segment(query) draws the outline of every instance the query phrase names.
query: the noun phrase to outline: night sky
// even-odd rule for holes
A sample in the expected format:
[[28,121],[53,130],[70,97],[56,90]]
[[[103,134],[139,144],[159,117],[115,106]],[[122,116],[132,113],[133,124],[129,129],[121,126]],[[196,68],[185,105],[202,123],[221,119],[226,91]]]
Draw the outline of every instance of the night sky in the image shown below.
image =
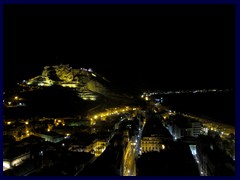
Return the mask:
[[158,89],[162,90],[175,89],[216,88],[234,88],[235,41],[234,6],[226,5],[33,5],[5,5],[4,10],[4,87],[9,87],[16,82],[39,75],[45,65],[69,64],[74,68],[89,67],[104,76],[121,89]]

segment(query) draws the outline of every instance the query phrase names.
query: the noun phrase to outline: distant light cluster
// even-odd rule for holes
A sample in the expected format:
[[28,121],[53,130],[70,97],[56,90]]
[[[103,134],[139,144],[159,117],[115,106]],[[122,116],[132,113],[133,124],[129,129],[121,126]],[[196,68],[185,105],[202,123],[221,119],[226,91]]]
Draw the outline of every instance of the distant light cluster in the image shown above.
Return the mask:
[[156,95],[171,94],[185,94],[190,93],[188,94],[197,93],[202,93],[217,92],[228,92],[233,90],[231,89],[202,89],[198,90],[185,90],[169,91],[163,91],[159,90],[154,92],[143,92],[143,95],[142,93],[141,97],[150,96]]

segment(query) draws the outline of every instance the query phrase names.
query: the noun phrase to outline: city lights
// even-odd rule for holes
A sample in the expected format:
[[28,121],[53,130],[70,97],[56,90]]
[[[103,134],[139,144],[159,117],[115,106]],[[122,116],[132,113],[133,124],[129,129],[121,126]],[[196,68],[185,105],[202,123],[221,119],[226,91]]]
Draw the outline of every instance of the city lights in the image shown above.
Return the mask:
[[159,4],[151,5],[145,4],[140,6],[136,4],[112,5],[101,4],[101,6],[90,4],[74,4],[65,6],[51,5],[38,6],[33,5],[5,6],[3,11],[4,31],[3,106],[3,176],[49,176],[53,177],[90,176],[157,176],[161,177],[172,176],[218,176],[236,176],[236,170],[236,121],[235,113],[236,97],[234,52],[235,4],[207,5],[171,5]]

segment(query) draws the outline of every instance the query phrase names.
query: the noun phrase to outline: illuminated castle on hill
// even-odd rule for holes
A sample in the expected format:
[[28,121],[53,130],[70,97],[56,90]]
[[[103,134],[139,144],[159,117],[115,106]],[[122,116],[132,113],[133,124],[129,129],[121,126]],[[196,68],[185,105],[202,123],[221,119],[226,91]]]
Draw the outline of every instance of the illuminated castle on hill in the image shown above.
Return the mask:
[[63,87],[74,88],[79,92],[79,95],[82,99],[87,100],[95,100],[98,98],[98,94],[101,95],[116,95],[109,91],[109,89],[105,87],[109,82],[108,80],[95,72],[90,68],[86,68],[74,69],[67,64],[68,65],[64,65],[60,64],[62,65],[49,66],[45,66],[41,75],[35,77],[26,81],[27,86],[46,86],[59,85]]

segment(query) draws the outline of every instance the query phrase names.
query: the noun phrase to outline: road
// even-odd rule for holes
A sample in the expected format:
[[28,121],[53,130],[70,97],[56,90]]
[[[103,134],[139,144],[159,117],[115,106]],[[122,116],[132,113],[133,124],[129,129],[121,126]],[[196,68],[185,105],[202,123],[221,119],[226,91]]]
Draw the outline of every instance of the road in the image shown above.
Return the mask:
[[136,176],[136,168],[135,155],[136,151],[135,150],[135,146],[130,143],[132,142],[129,142],[126,148],[123,159],[123,176]]

